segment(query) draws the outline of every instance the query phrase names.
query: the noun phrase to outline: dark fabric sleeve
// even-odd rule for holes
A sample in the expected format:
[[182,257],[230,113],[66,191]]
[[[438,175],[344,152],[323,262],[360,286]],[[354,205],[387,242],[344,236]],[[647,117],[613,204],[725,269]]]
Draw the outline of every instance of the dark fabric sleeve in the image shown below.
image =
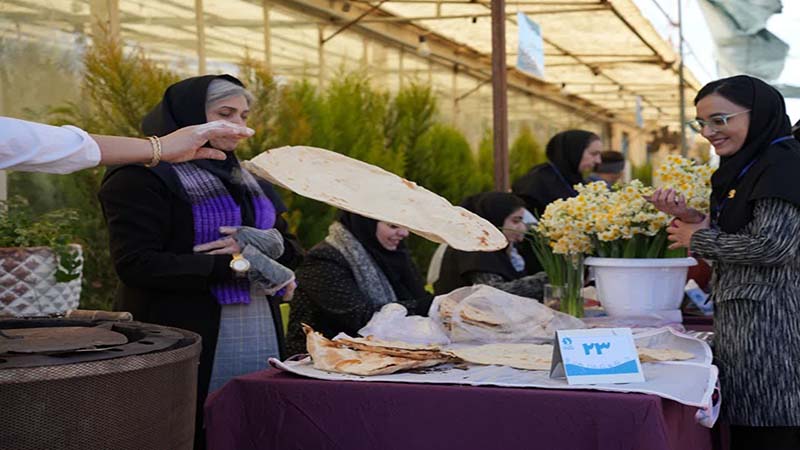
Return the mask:
[[746,232],[732,234],[710,229],[699,230],[692,235],[690,249],[693,254],[709,260],[733,264],[755,264],[768,266],[786,264],[796,258],[800,240],[800,208],[788,202],[777,199],[756,200],[752,221],[746,228]]
[[281,214],[276,217],[275,228],[280,232],[284,240],[284,252],[276,261],[293,270],[299,266],[303,259],[304,253],[301,245],[297,237],[290,233],[288,229],[288,224]]
[[504,291],[512,294],[535,299],[542,302],[544,286],[547,282],[547,278],[546,273],[542,272],[510,281],[504,281],[503,277],[494,273],[478,272],[471,272],[467,275],[473,284],[484,284]]
[[421,298],[407,299],[398,299],[397,303],[403,305],[408,311],[408,315],[414,315],[427,316],[433,299],[433,295],[427,295]]
[[171,193],[152,172],[140,166],[129,166],[117,170],[106,179],[98,194],[109,230],[111,255],[118,275],[127,286],[149,289],[206,291],[210,282],[219,281],[232,277],[228,266],[231,259],[230,255],[177,254],[166,250],[172,231],[171,215],[173,207]]
[[324,255],[318,252],[314,255],[309,255],[297,273],[298,286],[320,314],[319,320],[326,323],[317,325],[322,329],[340,330],[353,336],[373,315],[374,309],[368,298],[362,294],[358,287],[352,271],[344,260],[339,261],[334,254],[335,250],[330,248]]

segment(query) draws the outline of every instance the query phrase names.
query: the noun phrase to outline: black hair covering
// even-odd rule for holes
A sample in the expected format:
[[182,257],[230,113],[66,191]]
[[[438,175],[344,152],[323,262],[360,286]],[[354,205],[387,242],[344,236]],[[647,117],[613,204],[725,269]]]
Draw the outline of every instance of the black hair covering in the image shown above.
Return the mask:
[[569,130],[557,134],[551,138],[546,147],[546,152],[549,162],[535,166],[527,173],[513,183],[512,191],[525,200],[526,206],[532,213],[541,215],[548,204],[556,200],[578,195],[572,187],[584,181],[579,169],[580,162],[586,148],[594,141],[600,139],[598,135],[589,131],[581,130]]
[[[222,79],[243,87],[243,82],[230,75],[207,75],[188,78],[173,84],[167,88],[162,99],[143,119],[141,125],[143,134],[150,136],[155,135],[161,137],[187,126],[203,124],[207,122],[206,111],[206,102],[209,86],[215,79]],[[233,152],[225,152],[228,157],[224,160],[213,160],[207,159],[191,161],[195,165],[208,171],[220,179],[235,201],[241,207],[243,225],[254,225],[254,211],[246,188],[241,179],[241,168],[238,160]],[[168,164],[164,163],[153,169],[172,191],[185,198],[182,187]],[[286,211],[286,207],[271,185],[265,182],[258,182],[272,202],[278,215]]]
[[581,183],[583,179],[579,166],[585,150],[593,141],[601,139],[593,132],[582,130],[569,130],[557,134],[551,138],[546,147],[546,155],[548,159],[559,171],[564,178],[572,185]]
[[[492,252],[467,252],[448,248],[443,256],[440,275],[434,286],[437,295],[443,294],[464,286],[471,284],[467,278],[469,273],[480,272],[497,274],[503,277],[507,282],[526,275],[525,271],[518,272],[512,265],[506,248]],[[461,206],[489,221],[498,228],[502,228],[506,218],[514,212],[526,206],[524,200],[514,194],[502,192],[487,192],[474,195],[467,198],[462,202]]]
[[396,250],[389,250],[383,247],[378,240],[376,234],[378,221],[346,211],[340,211],[337,219],[364,247],[388,279],[398,299],[417,299],[424,298],[429,295],[424,288],[424,284],[412,260],[409,252],[404,242],[401,242]]
[[796,140],[800,141],[800,121],[799,119],[792,128],[792,131],[794,136]]
[[[750,110],[750,121],[747,136],[743,145],[735,154],[721,158],[720,166],[712,177],[712,192],[711,197],[712,217],[721,230],[730,233],[740,230],[752,219],[754,202],[759,199],[778,198],[800,206],[800,192],[794,181],[800,171],[800,143],[793,139],[778,140],[791,136],[791,126],[786,112],[784,99],[776,89],[759,79],[744,75],[715,80],[703,87],[695,98],[695,105],[709,94],[717,94],[738,105]],[[739,176],[751,162],[755,162],[743,176]],[[735,195],[729,199],[729,193],[735,189]]]

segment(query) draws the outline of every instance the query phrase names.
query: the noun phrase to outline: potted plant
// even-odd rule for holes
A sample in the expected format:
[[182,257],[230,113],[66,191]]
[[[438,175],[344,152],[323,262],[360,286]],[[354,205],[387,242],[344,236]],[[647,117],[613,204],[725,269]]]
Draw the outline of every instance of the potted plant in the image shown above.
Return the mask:
[[50,212],[36,217],[23,197],[14,197],[8,201],[0,202],[0,316],[27,317],[62,314],[71,309],[77,308],[80,296],[83,259],[80,245],[74,244],[75,228],[79,220],[77,211],[65,209]]
[[[698,263],[683,251],[669,250],[666,229],[672,218],[656,209],[644,198],[652,194],[654,188],[644,186],[640,181],[635,180],[626,185],[617,185],[611,190],[602,182],[575,186],[579,196],[557,201],[548,206],[535,229],[534,247],[539,258],[548,251],[554,255],[568,256],[574,261],[582,254],[591,256],[580,261],[587,266],[594,267],[598,296],[607,314],[611,316],[630,316],[677,312],[681,304],[688,268]],[[664,187],[672,187],[685,196],[690,207],[703,211],[708,211],[711,168],[706,165],[695,165],[692,161],[672,154],[656,172]],[[543,265],[548,270],[545,254]],[[578,287],[567,287],[573,291]]]

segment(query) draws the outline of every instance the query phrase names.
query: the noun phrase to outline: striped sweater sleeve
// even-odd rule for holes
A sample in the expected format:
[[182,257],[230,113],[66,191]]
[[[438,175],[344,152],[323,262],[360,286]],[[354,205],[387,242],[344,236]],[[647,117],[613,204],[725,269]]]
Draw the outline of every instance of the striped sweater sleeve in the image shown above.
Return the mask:
[[755,264],[771,266],[784,264],[796,258],[800,244],[800,208],[788,202],[778,199],[766,199],[756,201],[752,220],[742,232],[733,234],[710,229],[706,229],[695,232],[691,238],[690,249],[693,254],[709,260],[732,264]]

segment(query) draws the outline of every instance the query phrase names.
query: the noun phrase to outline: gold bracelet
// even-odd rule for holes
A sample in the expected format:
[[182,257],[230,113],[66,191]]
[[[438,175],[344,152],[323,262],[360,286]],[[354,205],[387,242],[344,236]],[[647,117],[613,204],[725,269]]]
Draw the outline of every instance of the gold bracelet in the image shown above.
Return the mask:
[[161,159],[162,155],[162,148],[160,139],[156,136],[150,136],[148,138],[151,144],[152,150],[153,150],[152,155],[152,159],[150,163],[144,166],[149,168],[158,165]]

